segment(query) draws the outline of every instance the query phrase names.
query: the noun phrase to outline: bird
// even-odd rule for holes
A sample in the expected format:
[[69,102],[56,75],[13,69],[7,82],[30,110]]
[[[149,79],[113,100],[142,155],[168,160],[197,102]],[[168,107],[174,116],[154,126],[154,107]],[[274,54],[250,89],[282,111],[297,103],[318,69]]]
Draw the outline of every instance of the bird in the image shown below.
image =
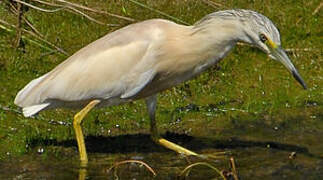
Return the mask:
[[88,161],[81,122],[91,109],[118,105],[141,99],[145,99],[149,115],[151,138],[154,142],[179,153],[186,155],[198,156],[199,154],[169,141],[159,136],[155,115],[157,104],[157,94],[195,77],[216,64],[225,57],[236,44],[240,42],[249,44],[261,50],[271,58],[282,63],[305,90],[307,87],[304,81],[282,47],[278,29],[270,19],[263,15],[252,10],[240,9],[230,9],[214,12],[207,15],[192,25],[183,25],[164,19],[152,19],[134,23],[110,33],[84,47],[47,73],[33,80],[17,93],[14,103],[21,108],[25,117],[31,117],[44,110],[59,108],[76,108],[81,109],[74,117],[73,122],[79,154],[81,164],[87,165]]

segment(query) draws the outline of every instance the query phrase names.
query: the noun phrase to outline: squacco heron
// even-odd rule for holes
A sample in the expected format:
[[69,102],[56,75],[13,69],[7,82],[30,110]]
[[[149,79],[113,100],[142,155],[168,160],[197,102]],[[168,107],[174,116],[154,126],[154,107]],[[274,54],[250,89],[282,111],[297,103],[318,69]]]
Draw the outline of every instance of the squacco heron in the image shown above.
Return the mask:
[[167,20],[157,19],[148,20],[130,25],[108,34],[83,48],[46,74],[33,80],[18,93],[15,99],[15,104],[23,108],[24,117],[32,116],[43,110],[54,108],[71,107],[83,109],[74,116],[73,124],[75,131],[81,161],[84,165],[88,161],[81,125],[82,120],[92,108],[116,105],[145,98],[150,119],[151,135],[153,141],[179,153],[187,155],[198,155],[198,154],[173,143],[159,136],[156,123],[155,114],[158,93],[175,86],[180,83],[195,77],[224,58],[233,47],[239,42],[247,43],[257,47],[274,59],[282,63],[292,74],[295,79],[306,89],[306,85],[296,69],[282,48],[281,45],[279,32],[270,19],[252,10],[227,10],[215,12],[206,16],[191,26],[180,25]]

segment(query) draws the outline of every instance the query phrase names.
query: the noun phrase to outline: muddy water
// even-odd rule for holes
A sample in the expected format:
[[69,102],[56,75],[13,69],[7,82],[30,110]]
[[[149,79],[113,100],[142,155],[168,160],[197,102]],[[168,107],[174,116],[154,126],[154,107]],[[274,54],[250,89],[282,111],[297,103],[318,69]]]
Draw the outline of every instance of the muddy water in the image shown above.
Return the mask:
[[[229,157],[234,157],[240,179],[323,179],[323,146],[322,142],[323,132],[322,112],[316,112],[309,117],[303,116],[295,117],[269,124],[262,121],[232,121],[232,127],[225,129],[220,129],[213,124],[199,121],[200,127],[180,123],[179,128],[192,126],[194,133],[165,133],[164,137],[183,146],[202,154],[212,154],[224,151],[228,153],[226,157],[216,160],[205,160],[193,157],[184,157],[154,144],[150,139],[148,134],[140,134],[109,136],[105,137],[99,136],[90,136],[85,139],[89,155],[89,163],[87,168],[79,168],[78,154],[75,141],[68,141],[58,142],[54,140],[49,140],[40,142],[36,139],[30,142],[30,152],[17,158],[10,158],[0,163],[0,179],[128,179],[176,179],[186,166],[196,162],[207,162],[220,170],[231,171],[229,163]],[[207,167],[199,166],[192,169],[188,175],[187,179],[209,179],[216,178],[221,179],[215,171]],[[146,163],[157,173],[155,177],[142,165],[135,163],[129,163],[121,165],[114,169],[110,169],[114,164],[125,160],[138,160]]]

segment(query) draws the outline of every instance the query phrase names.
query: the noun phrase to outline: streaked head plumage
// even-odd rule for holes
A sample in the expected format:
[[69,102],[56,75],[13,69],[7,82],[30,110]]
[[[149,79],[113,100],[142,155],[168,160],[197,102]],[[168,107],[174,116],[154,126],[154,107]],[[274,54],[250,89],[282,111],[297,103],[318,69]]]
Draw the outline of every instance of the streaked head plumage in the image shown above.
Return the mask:
[[[225,34],[231,36],[230,32],[225,32],[229,29],[222,29],[222,31],[215,27],[222,26],[226,26],[225,20],[235,28],[237,32],[235,36],[235,40],[245,42],[257,47],[268,54],[271,58],[276,60],[282,63],[293,75],[298,82],[306,89],[307,87],[305,83],[281,46],[280,35],[278,28],[274,24],[270,19],[263,15],[257,12],[249,10],[239,9],[232,10],[227,10],[215,12],[210,14],[206,16],[196,23],[194,24],[194,28],[201,29],[213,29],[213,31],[222,35]],[[213,23],[219,26],[212,26]]]
[[243,38],[249,38],[247,39],[243,39],[247,42],[256,46],[260,48],[265,52],[270,53],[270,52],[266,44],[264,44],[264,37],[270,42],[275,43],[270,45],[280,46],[281,44],[280,38],[280,34],[277,28],[271,20],[265,16],[257,12],[249,10],[239,9],[234,9],[230,10],[225,10],[212,13],[206,16],[199,21],[195,23],[194,27],[202,27],[212,23],[213,20],[235,20],[243,25],[244,29],[246,33],[246,37],[240,37]]

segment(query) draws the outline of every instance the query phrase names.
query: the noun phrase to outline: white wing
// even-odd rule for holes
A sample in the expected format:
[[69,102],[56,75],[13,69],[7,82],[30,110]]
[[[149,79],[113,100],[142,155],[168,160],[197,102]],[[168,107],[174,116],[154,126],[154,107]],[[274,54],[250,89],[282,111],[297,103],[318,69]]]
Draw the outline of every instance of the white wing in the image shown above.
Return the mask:
[[157,45],[151,42],[156,42],[156,38],[161,38],[161,30],[157,28],[153,23],[159,23],[157,19],[156,22],[134,24],[109,34],[83,48],[51,71],[45,76],[33,81],[18,93],[14,103],[21,107],[26,107],[45,103],[50,99],[65,101],[80,101],[97,98],[104,99],[112,97],[117,97],[128,98],[140,92],[153,78],[155,74],[154,63],[154,51]]
[[121,98],[129,98],[136,95],[138,93],[154,78],[155,74],[155,73],[154,69],[150,69],[146,72],[142,73],[136,81],[130,86],[127,89],[121,96]]

